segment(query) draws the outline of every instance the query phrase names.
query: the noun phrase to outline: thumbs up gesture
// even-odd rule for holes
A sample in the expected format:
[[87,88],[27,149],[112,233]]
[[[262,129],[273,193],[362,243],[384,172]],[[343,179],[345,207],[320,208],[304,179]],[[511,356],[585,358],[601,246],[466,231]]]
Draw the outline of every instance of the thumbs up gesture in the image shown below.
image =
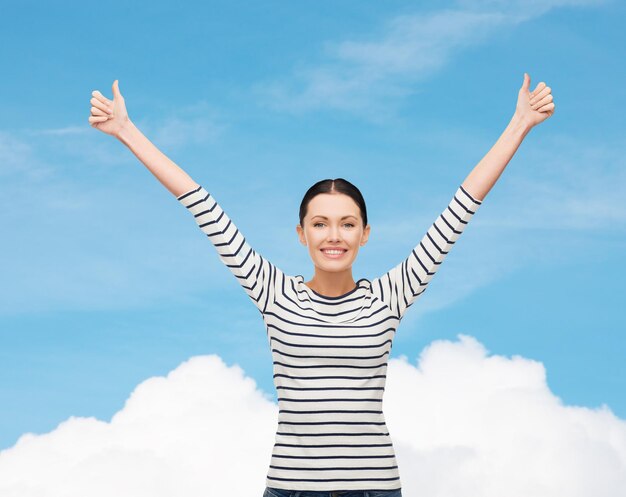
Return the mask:
[[117,137],[119,132],[129,121],[124,99],[120,92],[119,87],[118,80],[115,80],[112,85],[113,95],[113,100],[110,100],[97,90],[93,90],[90,102],[92,106],[89,118],[89,122],[91,126],[103,132],[112,136]]
[[524,72],[524,81],[518,95],[518,99],[515,113],[526,122],[530,125],[531,128],[542,122],[553,115],[555,107],[551,90],[544,82],[540,82],[532,92],[529,91],[530,83],[530,76]]

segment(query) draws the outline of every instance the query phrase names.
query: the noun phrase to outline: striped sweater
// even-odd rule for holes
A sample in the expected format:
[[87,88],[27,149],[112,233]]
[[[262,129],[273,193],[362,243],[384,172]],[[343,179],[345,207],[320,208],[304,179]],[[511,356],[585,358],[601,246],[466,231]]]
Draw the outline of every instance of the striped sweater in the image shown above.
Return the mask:
[[303,275],[289,276],[255,251],[209,192],[199,186],[177,197],[178,201],[190,211],[199,227],[213,244],[221,260],[237,279],[260,313],[264,322],[273,360],[274,382],[278,397],[278,425],[266,482],[267,487],[304,491],[389,490],[401,488],[398,465],[383,413],[383,400],[388,360],[395,332],[405,312],[426,289],[429,282],[481,203],[460,185],[450,202],[405,260],[374,280],[359,279],[354,289],[340,296],[327,297],[305,286]]

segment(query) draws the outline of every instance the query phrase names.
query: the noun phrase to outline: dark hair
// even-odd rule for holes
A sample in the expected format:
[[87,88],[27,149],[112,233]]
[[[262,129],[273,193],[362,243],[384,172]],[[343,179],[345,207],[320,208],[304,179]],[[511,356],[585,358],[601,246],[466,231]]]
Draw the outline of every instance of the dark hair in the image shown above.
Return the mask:
[[300,225],[303,227],[303,221],[307,213],[309,202],[317,195],[325,193],[341,193],[347,195],[353,199],[358,206],[363,220],[363,226],[367,227],[367,212],[364,199],[359,189],[354,185],[348,181],[342,178],[328,179],[320,180],[308,189],[300,205],[299,214]]

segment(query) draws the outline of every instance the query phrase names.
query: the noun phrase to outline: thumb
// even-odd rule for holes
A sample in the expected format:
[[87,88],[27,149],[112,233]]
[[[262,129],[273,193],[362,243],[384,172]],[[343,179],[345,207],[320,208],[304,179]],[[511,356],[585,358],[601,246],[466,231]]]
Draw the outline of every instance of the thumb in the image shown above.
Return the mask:
[[530,86],[530,76],[526,73],[524,73],[524,81],[521,89],[524,91],[528,91]]
[[115,98],[121,97],[121,94],[119,88],[118,80],[116,79],[113,83],[112,87],[114,99]]

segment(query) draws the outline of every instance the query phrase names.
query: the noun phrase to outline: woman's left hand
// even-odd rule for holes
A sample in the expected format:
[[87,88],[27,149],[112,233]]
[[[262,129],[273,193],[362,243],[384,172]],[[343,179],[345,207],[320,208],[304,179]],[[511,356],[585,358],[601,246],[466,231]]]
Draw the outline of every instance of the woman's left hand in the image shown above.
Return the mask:
[[553,115],[555,107],[551,90],[544,82],[540,82],[532,92],[529,92],[530,80],[530,76],[524,72],[524,81],[518,95],[518,99],[515,113],[523,120],[528,123],[531,128],[542,122]]

